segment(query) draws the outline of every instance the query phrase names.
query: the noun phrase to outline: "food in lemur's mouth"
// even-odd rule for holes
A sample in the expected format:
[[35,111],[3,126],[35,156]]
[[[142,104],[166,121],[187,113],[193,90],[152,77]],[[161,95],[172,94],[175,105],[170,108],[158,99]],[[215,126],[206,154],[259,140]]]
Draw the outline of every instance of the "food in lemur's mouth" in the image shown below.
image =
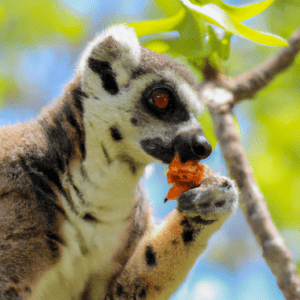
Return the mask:
[[204,176],[211,171],[208,167],[196,161],[188,161],[183,164],[180,159],[180,158],[177,154],[169,165],[169,171],[167,172],[167,176],[168,184],[173,184],[173,185],[168,192],[165,201],[170,200],[176,200],[179,195],[193,187],[200,185],[200,184]]

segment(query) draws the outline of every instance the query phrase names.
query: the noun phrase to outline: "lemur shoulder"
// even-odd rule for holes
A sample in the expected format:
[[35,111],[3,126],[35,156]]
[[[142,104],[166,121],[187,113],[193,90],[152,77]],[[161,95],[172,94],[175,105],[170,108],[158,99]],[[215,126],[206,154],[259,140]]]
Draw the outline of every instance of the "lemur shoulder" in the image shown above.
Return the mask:
[[[26,123],[4,127],[0,131],[0,300],[59,300],[88,299],[92,300],[113,299],[168,299],[182,283],[198,257],[204,250],[211,235],[218,230],[237,205],[237,191],[232,181],[227,178],[215,175],[207,176],[199,186],[181,194],[178,198],[178,205],[159,226],[153,224],[151,210],[138,184],[146,166],[152,162],[170,163],[177,153],[183,162],[206,158],[212,150],[195,116],[201,110],[196,83],[185,67],[165,56],[151,51],[140,45],[133,29],[121,24],[111,27],[98,36],[88,45],[81,58],[74,78],[64,91],[60,99],[42,112],[37,119]],[[156,101],[161,95],[165,102],[159,106]]]

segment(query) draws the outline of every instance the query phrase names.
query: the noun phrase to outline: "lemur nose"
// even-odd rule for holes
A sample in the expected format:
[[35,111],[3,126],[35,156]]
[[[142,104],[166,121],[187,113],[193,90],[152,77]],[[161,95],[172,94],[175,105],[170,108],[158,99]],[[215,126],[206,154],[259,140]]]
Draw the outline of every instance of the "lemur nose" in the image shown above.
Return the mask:
[[212,148],[210,144],[206,138],[204,136],[194,135],[192,138],[191,142],[192,150],[200,159],[204,159],[208,157],[211,153],[212,152]]
[[190,160],[192,161],[206,158],[211,154],[212,150],[211,146],[206,138],[203,134],[203,131],[196,130],[189,132],[183,132],[177,135],[175,139],[175,151],[179,154],[182,164]]

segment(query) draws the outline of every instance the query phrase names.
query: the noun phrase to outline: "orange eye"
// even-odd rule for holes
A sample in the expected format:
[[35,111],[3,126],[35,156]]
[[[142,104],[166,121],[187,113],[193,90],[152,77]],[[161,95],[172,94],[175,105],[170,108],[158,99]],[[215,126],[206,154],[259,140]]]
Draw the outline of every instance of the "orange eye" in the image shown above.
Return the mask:
[[156,106],[161,109],[166,108],[168,104],[169,98],[168,100],[168,95],[164,93],[160,92],[161,93],[156,93],[154,97],[154,101]]

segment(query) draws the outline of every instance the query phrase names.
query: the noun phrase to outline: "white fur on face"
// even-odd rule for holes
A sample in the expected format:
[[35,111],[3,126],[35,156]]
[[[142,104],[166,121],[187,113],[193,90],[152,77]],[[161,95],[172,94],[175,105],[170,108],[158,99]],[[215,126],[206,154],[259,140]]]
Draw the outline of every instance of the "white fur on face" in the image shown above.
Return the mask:
[[[82,89],[89,96],[84,101],[84,121],[86,133],[86,157],[85,164],[94,175],[90,176],[103,187],[107,185],[114,186],[116,181],[112,178],[117,176],[111,170],[117,170],[125,172],[123,178],[127,178],[124,187],[124,192],[128,191],[129,187],[135,184],[129,184],[130,178],[135,182],[134,176],[128,172],[128,166],[116,165],[116,161],[120,161],[120,157],[132,159],[139,170],[138,175],[148,163],[159,160],[145,152],[141,145],[141,140],[158,138],[166,145],[170,145],[178,132],[201,127],[197,122],[195,117],[203,108],[198,99],[198,95],[194,88],[189,85],[182,76],[176,73],[176,69],[160,70],[154,69],[133,77],[131,72],[140,65],[141,47],[135,34],[133,28],[129,28],[124,25],[117,25],[111,27],[91,42],[83,54],[79,66],[82,79]],[[185,103],[190,116],[189,120],[176,124],[158,119],[146,111],[141,102],[142,95],[146,88],[154,82],[164,80],[172,83],[181,101]],[[116,82],[118,89],[113,95],[106,90],[103,84],[101,76],[90,68],[88,62],[91,58],[97,61],[107,62],[113,73],[113,77]],[[122,136],[122,141],[114,141],[110,131],[111,127],[117,127]],[[102,148],[105,147],[109,157],[114,163],[108,166],[107,159]],[[136,119],[138,125],[134,126],[131,122],[132,118]],[[164,63],[164,56],[159,59]]]

